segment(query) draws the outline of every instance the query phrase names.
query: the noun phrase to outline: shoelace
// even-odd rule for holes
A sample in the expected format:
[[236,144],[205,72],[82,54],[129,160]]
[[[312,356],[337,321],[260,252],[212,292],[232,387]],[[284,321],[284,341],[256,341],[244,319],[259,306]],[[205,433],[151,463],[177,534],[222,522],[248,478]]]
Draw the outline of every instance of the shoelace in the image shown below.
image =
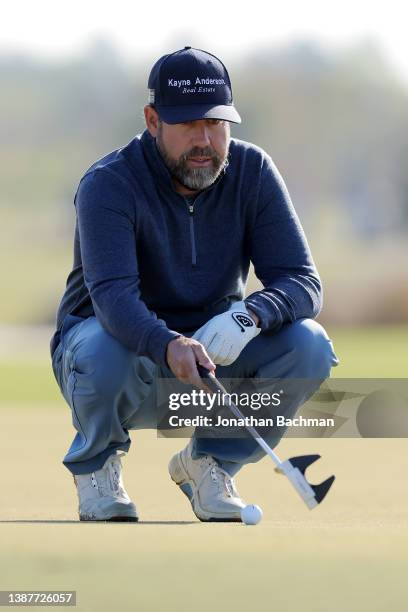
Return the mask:
[[218,465],[218,463],[208,456],[202,458],[202,463],[207,463],[207,468],[198,482],[195,492],[196,496],[204,480],[209,472],[211,479],[217,486],[219,492],[224,493],[226,492],[228,497],[238,496],[234,481],[230,475]]
[[91,483],[93,487],[98,489],[99,494],[102,496],[111,492],[112,492],[123,497],[127,497],[121,474],[121,464],[120,457],[124,456],[127,454],[123,452],[112,456],[107,464],[108,472],[108,483],[110,486],[110,491],[109,488],[105,491],[105,482],[99,482],[94,471],[91,475]]
[[125,455],[127,453],[119,453],[114,456],[112,460],[108,465],[111,484],[113,491],[121,496],[126,497],[126,493],[124,489],[121,472],[121,462],[120,457]]

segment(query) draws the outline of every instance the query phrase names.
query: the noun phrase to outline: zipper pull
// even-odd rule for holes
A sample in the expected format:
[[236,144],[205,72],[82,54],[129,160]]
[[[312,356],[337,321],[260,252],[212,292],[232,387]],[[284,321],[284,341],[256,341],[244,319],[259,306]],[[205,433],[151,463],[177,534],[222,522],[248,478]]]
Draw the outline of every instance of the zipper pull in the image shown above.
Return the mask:
[[189,205],[189,213],[192,215],[194,211],[194,205]]

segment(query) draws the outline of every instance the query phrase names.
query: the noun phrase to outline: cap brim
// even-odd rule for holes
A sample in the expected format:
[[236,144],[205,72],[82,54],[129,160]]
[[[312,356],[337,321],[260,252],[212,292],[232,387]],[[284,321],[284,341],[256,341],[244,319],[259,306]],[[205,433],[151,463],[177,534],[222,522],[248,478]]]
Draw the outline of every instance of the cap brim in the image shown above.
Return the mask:
[[194,104],[196,105],[176,106],[166,106],[156,105],[156,108],[160,117],[165,123],[174,124],[203,119],[220,119],[239,124],[241,123],[241,118],[234,106],[230,105],[220,105],[216,106],[212,105],[208,105]]

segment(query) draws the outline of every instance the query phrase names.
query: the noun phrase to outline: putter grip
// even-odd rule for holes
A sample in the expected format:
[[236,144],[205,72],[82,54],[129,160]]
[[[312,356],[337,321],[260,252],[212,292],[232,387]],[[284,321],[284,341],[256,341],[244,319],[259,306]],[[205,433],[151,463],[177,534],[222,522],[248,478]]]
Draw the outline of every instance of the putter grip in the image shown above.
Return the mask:
[[206,368],[200,364],[198,363],[196,364],[198,372],[201,378],[206,379],[206,383],[208,387],[209,387],[215,392],[219,390],[215,376]]

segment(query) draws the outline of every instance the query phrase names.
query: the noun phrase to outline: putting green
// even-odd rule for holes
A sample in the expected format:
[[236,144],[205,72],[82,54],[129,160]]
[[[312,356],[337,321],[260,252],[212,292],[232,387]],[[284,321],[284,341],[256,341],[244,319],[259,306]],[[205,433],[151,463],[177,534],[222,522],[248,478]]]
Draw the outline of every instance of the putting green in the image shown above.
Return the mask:
[[139,524],[90,524],[77,522],[75,490],[71,475],[60,462],[73,436],[70,411],[62,399],[43,408],[37,404],[26,405],[23,411],[2,403],[0,442],[1,487],[0,534],[1,589],[77,590],[78,610],[89,612],[140,610],[144,611],[244,611],[265,608],[281,611],[324,612],[406,610],[408,557],[408,489],[404,479],[408,445],[406,440],[329,439],[283,440],[278,449],[282,458],[310,452],[320,452],[323,458],[310,469],[310,479],[317,482],[333,472],[338,477],[324,504],[312,511],[308,511],[284,477],[276,475],[269,458],[248,467],[237,476],[237,484],[242,495],[248,502],[257,503],[264,509],[264,519],[257,527],[234,524],[202,524],[195,519],[187,501],[167,476],[167,461],[184,444],[184,440],[158,439],[154,432],[131,432],[133,443],[129,453],[123,460],[125,484],[138,506],[141,519]]

